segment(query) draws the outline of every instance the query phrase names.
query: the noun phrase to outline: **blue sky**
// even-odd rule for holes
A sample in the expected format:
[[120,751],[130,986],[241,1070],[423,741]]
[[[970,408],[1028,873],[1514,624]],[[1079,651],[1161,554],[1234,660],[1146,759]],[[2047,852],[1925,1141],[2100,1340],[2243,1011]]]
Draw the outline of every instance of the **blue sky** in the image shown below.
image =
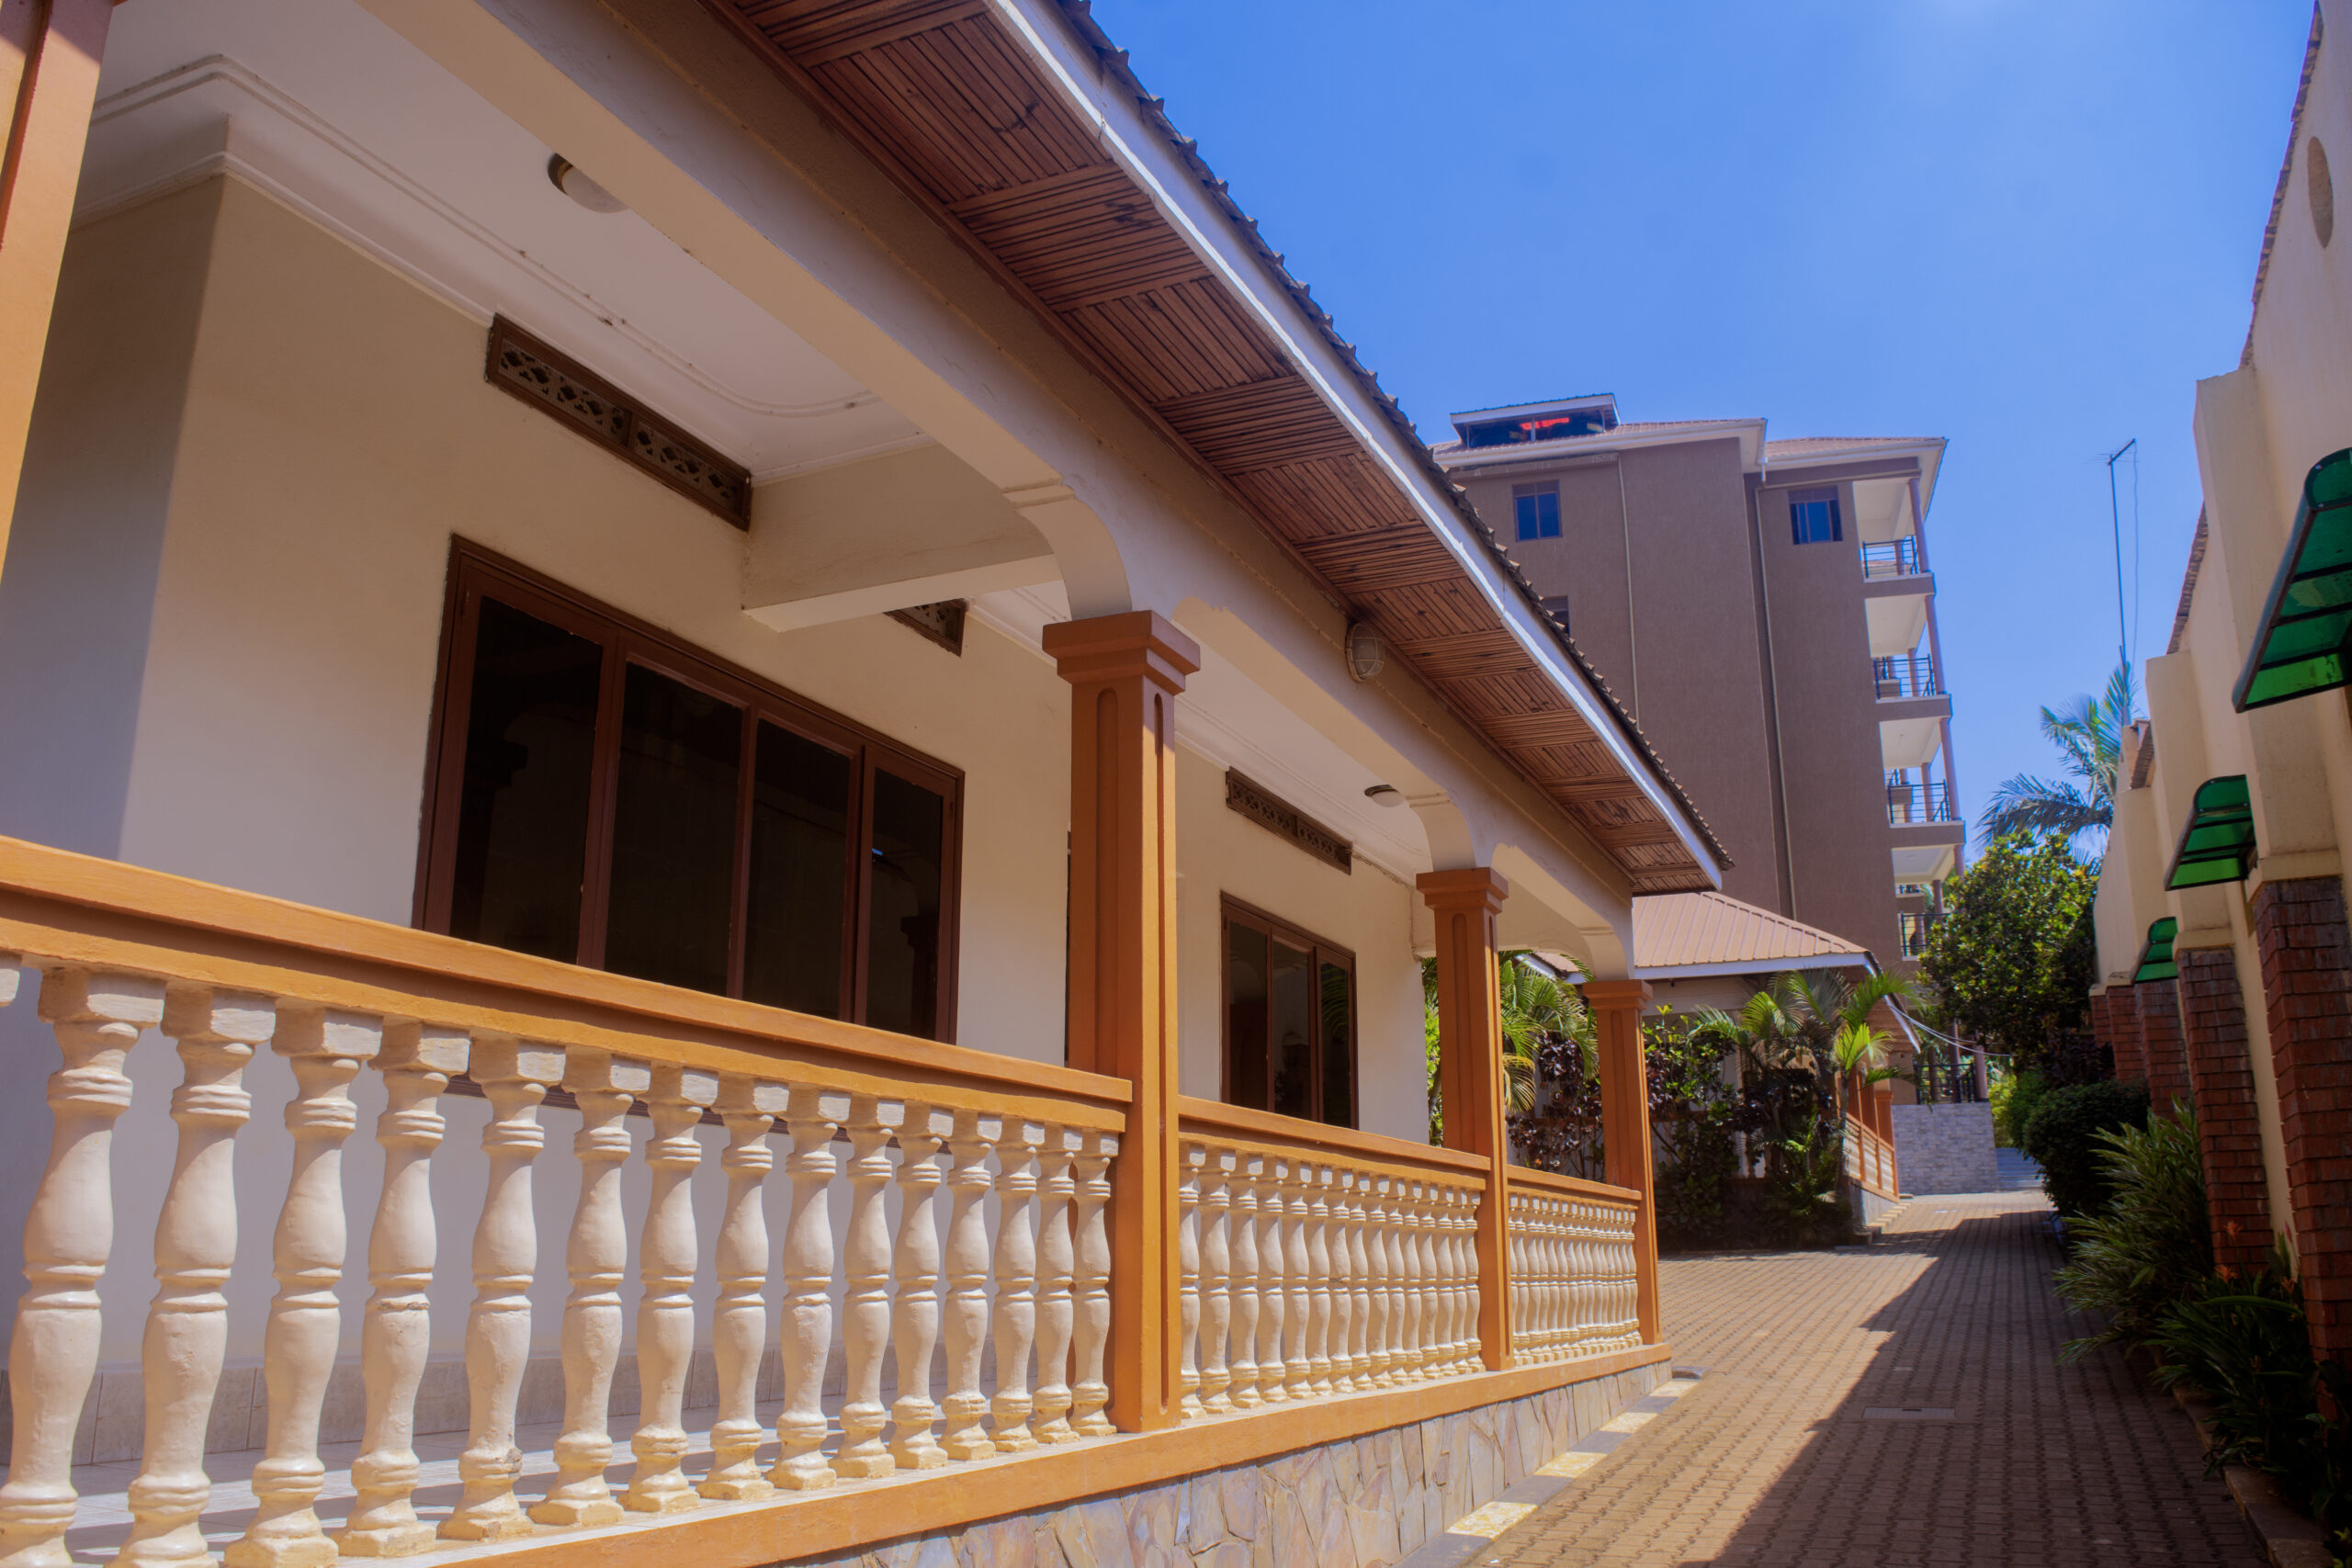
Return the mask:
[[2125,584],[2142,658],[2163,652],[2199,500],[2189,423],[2195,378],[2234,369],[2311,17],[2309,0],[1801,0],[1619,5],[1460,0],[1440,6],[1381,0],[1095,0],[1094,15],[1430,439],[1444,438],[1451,410],[1611,390],[1630,420],[1765,415],[1770,435],[1942,434],[1951,442],[1928,521],[1964,807],[1973,822],[1993,785],[2018,770],[2050,771],[2037,708],[2104,685],[2118,638],[2106,453],[2137,436],[2140,462],[2120,465]]

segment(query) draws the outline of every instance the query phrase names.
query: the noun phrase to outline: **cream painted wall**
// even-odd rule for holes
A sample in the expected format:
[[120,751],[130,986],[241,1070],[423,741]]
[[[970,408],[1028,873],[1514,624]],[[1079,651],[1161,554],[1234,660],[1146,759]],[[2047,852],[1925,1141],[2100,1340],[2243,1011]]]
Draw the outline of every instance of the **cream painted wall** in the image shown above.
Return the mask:
[[[34,715],[61,744],[17,750],[0,795],[1,829],[198,877],[404,924],[409,919],[426,740],[451,535],[487,545],[965,771],[960,1042],[1034,1061],[1061,1061],[1068,687],[1035,655],[975,624],[961,660],[881,618],[779,636],[740,613],[743,535],[604,455],[481,378],[482,327],[250,188],[232,180],[183,192],[77,235],[71,290],[44,394],[45,451],[104,479],[29,487],[6,583],[72,631],[74,604],[111,606],[90,651],[144,654],[64,716]],[[149,1034],[130,1055],[135,1097],[115,1139],[119,1249],[103,1294],[107,1359],[133,1358],[151,1286],[144,1272],[175,1134],[165,1111],[180,1072],[168,1041]],[[241,1249],[231,1286],[233,1358],[258,1355],[271,1227],[290,1165],[290,1142],[277,1118],[291,1074],[266,1055],[247,1072],[259,1114],[238,1141]],[[454,1098],[435,1176],[445,1264],[434,1286],[436,1339],[454,1348],[472,1290],[461,1259],[486,1169],[478,1144],[484,1103]],[[551,1344],[565,1291],[560,1247],[577,1190],[569,1111],[551,1111],[535,1189],[544,1252],[534,1292],[538,1337]],[[18,1096],[0,1122],[28,1160],[0,1213],[0,1278],[16,1284],[22,1209],[48,1134],[40,1100]],[[365,1238],[382,1155],[368,1136],[382,1098],[371,1074],[355,1085],[362,1132],[345,1147],[351,1235]],[[100,372],[123,323],[169,318],[201,286],[190,352],[147,344],[138,377]],[[119,779],[119,828],[75,841],[48,829],[37,804],[101,797]],[[3,1018],[6,1047],[37,1073],[55,1059],[28,998]],[[702,1224],[715,1228],[724,1190],[718,1129],[704,1129],[710,1156],[695,1182]],[[107,441],[177,436],[142,468],[114,460]],[[112,763],[70,737],[127,732]],[[342,1292],[355,1306],[368,1293],[356,1250]],[[38,682],[25,682],[6,700],[39,703]]]
[[1420,962],[1412,949],[1412,890],[1362,858],[1347,874],[1309,856],[1226,806],[1223,771],[1196,753],[1182,750],[1178,765],[1180,1032],[1183,1093],[1218,1099],[1223,1059],[1222,898],[1228,895],[1354,953],[1358,990],[1358,1113],[1362,1130],[1425,1141],[1428,1124]]

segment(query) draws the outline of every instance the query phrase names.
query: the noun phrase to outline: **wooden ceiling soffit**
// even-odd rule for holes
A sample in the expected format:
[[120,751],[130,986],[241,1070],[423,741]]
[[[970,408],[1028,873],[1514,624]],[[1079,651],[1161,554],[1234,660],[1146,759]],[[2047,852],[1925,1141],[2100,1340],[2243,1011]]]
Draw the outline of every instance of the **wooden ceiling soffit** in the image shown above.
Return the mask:
[[[1105,149],[993,9],[975,0],[705,0],[701,2],[899,182],[1076,354],[1190,457],[1352,615],[1374,626],[1409,669],[1599,843],[1641,892],[1696,890],[1712,885],[1675,829],[1502,620],[1479,585],[1397,483]],[[1164,118],[1077,5],[1063,10],[1227,211],[1237,229],[1351,367],[1354,355]],[[1359,366],[1357,373],[1414,452],[1420,449],[1408,423]],[[1621,729],[1678,798],[1681,791],[1622,712]],[[1579,653],[1563,644],[1603,701],[1613,703]],[[1687,816],[1726,864],[1729,861],[1685,798]],[[1464,505],[1464,526],[1484,536]]]

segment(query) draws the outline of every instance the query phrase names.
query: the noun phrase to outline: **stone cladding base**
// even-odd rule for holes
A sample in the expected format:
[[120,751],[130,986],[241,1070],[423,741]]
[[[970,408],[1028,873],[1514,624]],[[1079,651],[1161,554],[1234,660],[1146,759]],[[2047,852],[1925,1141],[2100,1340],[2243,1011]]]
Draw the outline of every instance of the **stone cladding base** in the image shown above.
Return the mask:
[[1600,1427],[1670,1376],[1663,1362],[1516,1399],[1170,1482],[846,1552],[781,1561],[794,1568],[1385,1568]]
[[1894,1105],[1892,1109],[1898,1184],[1903,1193],[1918,1196],[1996,1191],[2000,1186],[1989,1103]]

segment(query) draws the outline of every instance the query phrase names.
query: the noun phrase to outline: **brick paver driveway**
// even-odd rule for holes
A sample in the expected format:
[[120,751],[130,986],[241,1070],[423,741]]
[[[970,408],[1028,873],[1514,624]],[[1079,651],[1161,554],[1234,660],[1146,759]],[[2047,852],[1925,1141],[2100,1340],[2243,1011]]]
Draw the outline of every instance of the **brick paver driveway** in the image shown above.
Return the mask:
[[1666,1325],[1679,1363],[1707,1367],[1703,1380],[1594,1469],[1471,1561],[1518,1565],[1804,1565],[1807,1568],[1904,1568],[1915,1564],[2117,1565],[2259,1564],[2265,1560],[2218,1480],[2205,1480],[2189,1422],[2109,1353],[2061,1367],[2055,1352],[2085,1325],[2058,1308],[2047,1282],[2056,1254],[2038,1192],[1915,1200],[1900,1211],[1882,1244],[1866,1251],[1708,1256],[1664,1262]]

